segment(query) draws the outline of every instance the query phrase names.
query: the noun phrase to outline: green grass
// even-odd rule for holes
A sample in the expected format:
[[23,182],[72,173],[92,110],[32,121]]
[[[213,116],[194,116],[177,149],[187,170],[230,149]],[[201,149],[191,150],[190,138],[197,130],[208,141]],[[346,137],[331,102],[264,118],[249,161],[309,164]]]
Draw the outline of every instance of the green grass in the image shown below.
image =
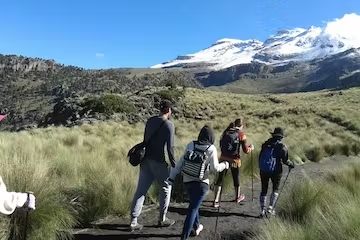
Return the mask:
[[333,240],[338,239],[360,239],[360,230],[358,227],[360,223],[359,216],[360,212],[358,207],[360,202],[359,198],[360,194],[360,164],[356,163],[327,174],[322,178],[315,180],[306,178],[301,181],[296,182],[285,190],[278,204],[279,217],[271,220],[265,220],[265,224],[261,227],[257,235],[253,240],[275,240],[290,239],[294,240],[307,239]]
[[[142,140],[144,126],[141,122],[133,126],[123,122],[104,122],[96,124],[71,128],[53,127],[14,133],[4,132],[0,135],[0,167],[0,172],[10,191],[34,191],[37,199],[37,210],[30,215],[29,239],[55,239],[56,232],[78,226],[87,227],[93,221],[109,216],[128,216],[129,207],[137,184],[138,169],[129,165],[126,158],[127,151],[135,144]],[[248,142],[256,145],[253,155],[255,170],[257,166],[256,161],[261,143],[267,139],[275,126],[283,126],[287,135],[284,141],[289,149],[291,159],[300,164],[307,161],[320,161],[324,157],[339,154],[359,154],[360,138],[356,130],[359,125],[360,114],[356,109],[360,102],[359,95],[360,89],[352,89],[340,92],[327,92],[269,95],[241,95],[190,89],[186,89],[184,103],[186,110],[184,117],[173,119],[176,133],[175,150],[176,158],[180,157],[187,143],[195,139],[204,124],[211,124],[216,134],[215,141],[217,148],[220,135],[230,122],[239,117],[244,118]],[[19,232],[23,214],[19,208],[13,217],[16,221],[12,225],[5,216],[0,219],[0,234],[6,235],[11,227]],[[242,156],[242,182],[248,181],[251,172],[250,155]],[[181,201],[184,197],[180,176],[173,193],[174,201]],[[157,202],[157,188],[153,186],[148,195],[148,202]],[[229,173],[225,189],[229,189],[231,184]],[[331,119],[320,114],[332,113]],[[299,208],[308,208],[299,201]],[[294,231],[303,228],[296,226]],[[194,120],[200,116],[203,120]],[[312,189],[303,192],[309,191],[310,197]]]

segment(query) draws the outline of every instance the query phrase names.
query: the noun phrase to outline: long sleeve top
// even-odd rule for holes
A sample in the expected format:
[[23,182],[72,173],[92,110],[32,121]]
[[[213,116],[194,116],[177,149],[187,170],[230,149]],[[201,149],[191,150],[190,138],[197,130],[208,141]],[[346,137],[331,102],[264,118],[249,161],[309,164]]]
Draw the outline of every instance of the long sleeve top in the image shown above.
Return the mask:
[[7,191],[7,188],[1,176],[0,177],[0,213],[7,215],[8,215],[12,214],[15,210],[17,208],[24,206],[27,200],[27,193],[13,192],[11,192]]
[[[206,169],[205,176],[202,182],[209,184],[209,171],[212,171],[221,172],[227,167],[229,163],[225,162],[219,163],[217,150],[214,144],[209,147],[209,145],[196,145],[197,150],[198,149],[203,150],[207,149],[205,153],[208,156],[206,164],[210,164],[210,169],[208,168]],[[186,147],[184,154],[182,156],[175,166],[171,171],[169,177],[170,179],[174,180],[177,175],[181,172],[182,167],[184,163],[184,157],[185,153],[189,150],[193,150],[194,148],[194,143],[190,142]],[[198,181],[197,179],[192,177],[185,174],[183,176],[183,181],[184,183],[194,181]]]
[[175,133],[175,129],[174,125],[170,120],[166,120],[159,116],[155,116],[148,119],[145,129],[144,136],[144,140],[147,141],[153,135],[155,131],[158,131],[155,136],[151,139],[146,148],[146,157],[152,160],[157,161],[165,161],[165,153],[164,148],[166,144],[166,146],[168,155],[171,166],[174,167],[175,165],[174,143]]

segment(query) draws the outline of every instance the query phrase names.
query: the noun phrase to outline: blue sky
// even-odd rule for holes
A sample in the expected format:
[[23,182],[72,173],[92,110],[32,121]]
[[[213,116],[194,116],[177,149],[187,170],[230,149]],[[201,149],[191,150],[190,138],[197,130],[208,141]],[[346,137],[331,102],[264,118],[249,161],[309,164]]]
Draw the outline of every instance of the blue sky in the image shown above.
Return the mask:
[[52,59],[60,63],[88,68],[135,67],[148,67],[165,61],[174,59],[176,56],[196,52],[209,46],[217,40],[223,38],[231,38],[246,39],[255,38],[262,41],[279,29],[299,27],[323,26],[324,22],[339,18],[348,13],[355,13],[360,14],[360,0],[354,0],[204,0],[85,0],[44,0],[10,1],[0,0],[0,53]]

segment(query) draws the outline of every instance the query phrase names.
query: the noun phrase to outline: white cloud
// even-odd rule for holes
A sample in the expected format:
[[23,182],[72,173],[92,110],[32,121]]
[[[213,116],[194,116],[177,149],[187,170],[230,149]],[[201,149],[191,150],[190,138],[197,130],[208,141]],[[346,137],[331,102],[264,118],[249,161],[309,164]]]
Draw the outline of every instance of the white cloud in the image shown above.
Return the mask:
[[101,53],[97,53],[94,55],[98,58],[101,58],[105,57],[105,54]]

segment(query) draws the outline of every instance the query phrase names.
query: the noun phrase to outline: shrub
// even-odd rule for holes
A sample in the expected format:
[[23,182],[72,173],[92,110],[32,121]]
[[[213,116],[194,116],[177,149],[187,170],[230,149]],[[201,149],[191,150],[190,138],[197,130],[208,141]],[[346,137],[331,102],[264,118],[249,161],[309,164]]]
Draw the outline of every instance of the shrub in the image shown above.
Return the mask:
[[358,142],[354,142],[352,146],[352,149],[351,149],[354,154],[355,155],[359,155],[360,153],[360,143]]
[[351,148],[352,146],[348,144],[344,144],[340,146],[340,150],[343,155],[350,156],[351,152]]
[[325,157],[325,153],[324,148],[323,148],[320,146],[315,146],[305,151],[305,154],[307,158],[311,161],[316,162],[318,162]]
[[130,103],[120,96],[112,94],[108,94],[98,97],[94,97],[86,98],[83,103],[82,106],[83,106],[85,111],[89,111],[89,110],[93,112],[109,114],[120,113],[131,113],[135,111],[135,106]]
[[185,91],[183,88],[182,90],[170,88],[170,89],[161,90],[156,92],[157,95],[162,98],[160,99],[165,99],[169,100],[174,103],[181,99],[185,97]]
[[326,144],[325,146],[324,144],[324,150],[327,156],[333,156],[337,154],[339,150],[339,146],[331,144],[330,146],[330,144]]

